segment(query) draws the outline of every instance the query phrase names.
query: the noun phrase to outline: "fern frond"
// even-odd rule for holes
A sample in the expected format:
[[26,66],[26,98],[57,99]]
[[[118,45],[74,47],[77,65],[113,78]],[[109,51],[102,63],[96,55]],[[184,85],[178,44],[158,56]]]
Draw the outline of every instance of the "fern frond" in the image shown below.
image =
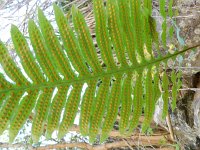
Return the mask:
[[40,137],[43,133],[44,125],[46,123],[48,112],[48,108],[49,110],[52,94],[54,90],[53,88],[45,88],[41,90],[44,92],[42,93],[37,101],[37,104],[35,110],[35,114],[33,119],[32,130],[32,136],[33,142],[37,143]]
[[99,61],[97,57],[96,50],[94,46],[92,38],[83,16],[75,6],[73,6],[72,9],[72,13],[73,21],[76,32],[78,36],[79,43],[82,50],[82,52],[85,58],[89,65],[90,67],[91,65],[92,70],[94,73],[98,73],[102,71],[102,69],[100,65]]
[[108,135],[108,134],[112,129],[114,122],[116,119],[118,113],[119,103],[120,105],[121,85],[121,75],[117,75],[115,80],[113,84],[112,83],[111,92],[108,99],[107,107],[106,112],[106,116],[102,126],[102,133],[101,137],[100,142],[101,143],[107,139]]
[[114,68],[116,68],[116,63],[115,65],[114,59],[112,53],[111,44],[107,28],[106,11],[103,5],[103,1],[101,0],[93,0],[94,10],[96,24],[95,28],[96,34],[96,39],[99,47],[101,51],[101,55],[103,60],[106,65],[107,63],[107,70],[109,71]]
[[155,19],[153,19],[150,15],[149,18],[149,23],[150,29],[150,33],[152,40],[153,43],[154,41],[156,49],[155,51],[156,51],[158,56],[160,56],[159,46],[159,42],[158,33],[156,30],[156,23]]
[[129,73],[125,79],[124,79],[122,88],[121,97],[121,105],[120,118],[121,116],[120,120],[119,129],[122,134],[125,133],[125,132],[128,128],[129,120],[131,112],[132,106],[132,96],[131,98],[132,84],[131,86],[132,77]]
[[124,34],[126,49],[127,52],[130,60],[132,63],[132,65],[137,65],[138,61],[137,63],[136,54],[136,47],[135,43],[136,43],[135,39],[134,35],[135,37],[133,26],[131,23],[131,13],[130,9],[129,0],[119,0],[119,11],[120,19],[122,27]]
[[80,100],[80,95],[82,87],[82,84],[76,84],[72,86],[74,87],[73,88],[69,96],[65,105],[65,110],[63,118],[61,123],[60,124],[58,132],[58,138],[62,138],[65,135],[69,128],[72,124],[74,121],[78,107]]
[[132,133],[133,129],[135,129],[135,128],[138,124],[140,115],[141,115],[144,102],[143,95],[144,91],[142,85],[144,84],[142,83],[143,77],[143,72],[140,72],[136,73],[136,82],[134,88],[133,86],[134,90],[133,105],[132,103],[133,107],[133,111],[131,115],[132,115],[132,117],[130,121],[129,129],[129,133]]
[[138,53],[141,58],[142,56],[142,61],[145,61],[144,56],[144,41],[143,26],[142,27],[143,21],[141,17],[142,16],[141,13],[140,8],[141,10],[141,4],[140,0],[130,0],[131,14],[132,22],[134,31],[136,35],[135,34],[136,41],[136,45],[137,53]]
[[[8,51],[2,42],[0,40],[0,62],[4,70],[9,77],[15,82],[16,86],[25,85],[23,84],[27,85],[30,83],[27,80],[20,71],[19,69],[13,60],[11,56],[10,56]],[[5,87],[4,88],[6,88],[6,85],[7,86],[8,86],[7,88],[10,88],[8,85],[6,84],[9,84],[7,80],[6,82],[5,79],[1,74],[1,85],[2,83]]]
[[1,105],[0,120],[1,124],[0,125],[0,134],[4,133],[3,132],[7,127],[15,111],[14,111],[18,105],[20,99],[23,95],[23,92],[11,92],[10,94],[9,92],[9,97],[6,97],[6,99],[5,103],[3,103],[2,107]]
[[169,2],[169,6],[168,10],[169,16],[171,19],[173,16],[173,7],[172,9],[173,3],[175,1],[171,0]]
[[8,98],[10,93],[9,92],[7,93],[1,93],[0,98],[0,111],[2,107],[2,103],[5,102],[3,101],[7,99],[7,96]]
[[107,102],[109,91],[110,78],[106,78],[102,79],[102,82],[97,92],[97,94],[94,101],[93,106],[92,114],[90,122],[90,127],[89,132],[90,142],[93,143],[99,131],[99,128],[101,124],[102,118],[104,114],[105,109]]
[[20,104],[17,108],[16,110],[15,108],[15,112],[13,116],[10,121],[9,136],[9,140],[11,143],[13,142],[15,138],[22,126],[26,121],[26,120],[30,114],[36,102],[36,100],[38,96],[38,91],[36,90],[32,91],[28,91],[28,96],[24,97],[20,103]]
[[142,131],[145,132],[148,128],[149,127],[153,117],[155,109],[156,103],[158,99],[161,95],[161,93],[159,87],[159,73],[154,71],[156,66],[151,67],[153,68],[149,68],[146,79],[145,87],[146,85],[145,104],[145,110],[144,108],[145,117],[142,128]]
[[163,108],[162,117],[163,119],[167,116],[168,110],[169,94],[169,90],[168,92],[169,84],[169,80],[167,75],[165,71],[163,74],[162,83],[163,92],[162,96],[164,104],[163,103]]
[[92,107],[95,107],[92,105],[94,102],[94,95],[96,88],[96,81],[94,80],[93,82],[89,82],[88,85],[88,87],[85,92],[81,105],[80,123],[80,130],[81,134],[85,136],[89,134],[89,129],[90,119],[92,112]]
[[[173,2],[175,1],[171,0],[169,2],[168,11],[170,19],[172,20],[173,14],[173,7],[172,9],[173,5]],[[172,25],[169,29],[169,34],[171,39],[173,36],[174,29]]]
[[146,45],[147,52],[151,55],[150,56],[152,55],[152,44],[151,33],[149,32],[151,32],[150,28],[149,19],[150,19],[148,15],[144,15],[143,19],[144,17],[144,28],[145,32],[144,30],[145,34],[144,32],[144,37]]
[[28,27],[28,29],[32,46],[33,46],[34,51],[36,55],[36,57],[41,67],[45,74],[48,78],[48,80],[52,82],[58,80],[60,78],[57,71],[56,72],[56,67],[52,61],[53,61],[51,57],[50,53],[46,45],[41,33],[36,25],[33,20],[29,20]]
[[43,75],[39,67],[36,63],[36,62],[28,46],[28,44],[25,39],[21,32],[19,30],[15,25],[12,25],[11,28],[11,34],[13,43],[15,47],[15,49],[21,60],[23,66],[26,72],[33,81],[33,82],[37,84],[37,83],[44,82],[45,80]]
[[164,46],[166,47],[167,41],[166,36],[167,38],[167,22],[165,18],[162,24],[162,32],[161,36],[162,40]]
[[144,22],[143,20],[144,24],[144,37],[146,45],[147,52],[151,55],[152,55],[152,42],[151,33],[151,29],[150,25],[153,25],[151,24],[150,23],[151,20],[148,20],[152,18],[150,17],[152,12],[151,12],[152,10],[151,1],[145,0],[144,3],[144,9],[143,7],[144,11],[143,18]]
[[178,89],[181,87],[182,83],[181,79],[180,79],[182,74],[180,70],[177,74],[176,74],[174,70],[173,70],[171,74],[171,78],[173,86],[172,87],[172,110],[173,112],[176,107],[177,92],[177,88]]
[[75,75],[71,67],[70,68],[70,64],[65,55],[60,43],[59,43],[58,39],[55,34],[53,28],[50,23],[46,18],[43,13],[42,10],[38,9],[38,14],[39,24],[44,38],[48,49],[48,53],[50,53],[51,57],[53,60],[58,71],[59,72],[66,78],[64,79],[70,79],[74,78]]
[[116,0],[108,0],[107,3],[107,7],[108,21],[108,25],[109,31],[113,46],[117,56],[118,60],[121,64],[121,66],[127,65],[127,63],[125,55],[125,50],[123,37],[123,31],[121,27],[121,25],[119,19],[120,19],[119,17],[118,4]]
[[58,89],[58,91],[56,95],[53,100],[52,104],[51,104],[48,116],[47,129],[46,127],[47,132],[46,130],[46,136],[47,138],[51,138],[51,136],[54,130],[57,129],[58,129],[60,119],[62,110],[65,104],[67,94],[68,90],[69,87],[67,86],[60,86]]
[[54,5],[54,6],[56,21],[58,25],[61,36],[63,40],[64,46],[67,52],[67,54],[69,58],[72,63],[73,67],[78,71],[80,75],[87,75],[89,74],[89,70],[88,69],[81,53],[81,51],[76,38],[73,32],[73,31],[69,25],[67,20],[63,13],[62,12],[58,7],[59,6]]
[[[131,133],[138,124],[143,108],[144,108],[145,120],[142,126],[144,131],[149,127],[154,112],[157,99],[162,95],[164,103],[163,118],[167,115],[169,95],[168,91],[169,85],[169,79],[165,71],[163,75],[160,80],[160,63],[166,63],[170,59],[175,59],[178,55],[182,55],[187,51],[194,48],[199,47],[199,45],[183,49],[172,54],[168,53],[164,56],[153,54],[153,44],[159,45],[159,38],[156,31],[156,25],[155,20],[151,17],[152,7],[152,1],[128,0],[108,0],[105,9],[102,0],[94,0],[94,12],[96,24],[95,30],[96,34],[97,45],[95,45],[83,16],[74,5],[72,9],[72,18],[73,28],[60,9],[54,4],[54,12],[60,35],[60,38],[58,38],[51,24],[45,16],[42,10],[38,9],[39,28],[32,20],[29,21],[28,28],[31,43],[30,46],[25,38],[16,26],[12,25],[11,34],[15,49],[23,68],[18,67],[18,65],[11,56],[4,44],[0,40],[0,64],[3,70],[0,74],[0,135],[8,128],[10,136],[10,142],[14,141],[17,134],[28,118],[31,112],[33,112],[32,129],[32,139],[34,143],[38,142],[43,134],[49,139],[54,131],[58,131],[58,138],[63,138],[72,125],[80,106],[80,118],[79,122],[81,134],[85,136],[89,136],[90,142],[94,142],[97,135],[101,135],[100,139],[102,143],[108,136],[119,113],[121,117],[119,121],[121,134]],[[173,85],[172,89],[173,109],[178,89],[181,85],[180,74],[177,76],[172,72],[172,79]],[[160,2],[161,14],[165,19],[165,0]],[[105,67],[101,67],[100,60],[105,63]],[[96,50],[100,49],[100,59]],[[163,32],[163,42],[166,37]],[[163,30],[165,31],[166,25],[164,23]],[[85,85],[89,86],[83,91]],[[151,57],[145,56],[149,53]],[[162,94],[159,88],[162,87]],[[32,44],[33,49],[29,48]],[[82,91],[85,95],[81,96]],[[159,54],[159,48],[156,50]],[[113,54],[116,54],[115,59]],[[117,58],[118,62],[114,60]]]
[[[153,85],[154,86],[153,89],[153,97],[154,103],[155,105],[157,101],[161,95],[160,85],[160,81],[159,77],[160,77],[158,70],[155,70],[154,74],[154,78]],[[155,66],[155,68],[157,67],[159,66]],[[156,105],[152,106],[155,107],[155,106]],[[155,109],[154,107],[153,109]]]
[[153,113],[154,102],[153,97],[153,90],[152,77],[152,73],[151,69],[153,68],[148,68],[146,76],[145,87],[145,110],[144,108],[145,117],[142,128],[142,132],[146,131],[146,130],[149,126],[152,119]]

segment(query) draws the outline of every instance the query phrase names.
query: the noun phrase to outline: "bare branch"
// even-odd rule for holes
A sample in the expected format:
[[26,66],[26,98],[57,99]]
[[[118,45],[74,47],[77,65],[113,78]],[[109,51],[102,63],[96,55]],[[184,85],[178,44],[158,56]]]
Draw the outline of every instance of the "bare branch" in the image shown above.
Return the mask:
[[[82,142],[72,143],[61,143],[52,145],[44,146],[39,147],[35,148],[34,147],[30,145],[16,144],[0,144],[0,147],[3,148],[21,148],[25,147],[31,150],[47,150],[51,149],[68,148],[72,148],[76,147],[91,150],[105,150],[113,148],[124,147],[136,147],[141,146],[146,147],[151,146],[155,146],[160,149],[160,147],[163,145],[161,141],[162,140],[166,138],[162,135],[150,136],[140,136],[136,135],[138,136],[130,136],[132,137],[125,139],[127,140],[122,140],[116,141],[112,143],[107,143],[95,146],[90,145],[90,144]],[[169,150],[172,149],[172,145],[167,147],[162,147]],[[136,141],[140,140],[139,146],[138,143]],[[166,135],[169,136],[169,135],[170,134]],[[128,142],[128,146],[127,144]]]

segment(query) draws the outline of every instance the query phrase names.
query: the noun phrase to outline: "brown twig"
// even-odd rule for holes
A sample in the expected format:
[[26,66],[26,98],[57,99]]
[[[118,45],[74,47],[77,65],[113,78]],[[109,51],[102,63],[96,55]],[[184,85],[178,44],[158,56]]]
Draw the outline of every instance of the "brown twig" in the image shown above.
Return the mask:
[[[162,144],[161,139],[165,138],[164,137],[163,135],[159,135],[157,136],[131,136],[131,137],[126,139],[126,140],[127,141],[123,140],[116,141],[112,143],[107,143],[99,145],[94,145],[96,146],[91,145],[88,143],[83,142],[67,143],[62,143],[51,145],[44,146],[38,147],[37,148],[30,145],[22,144],[9,144],[5,143],[0,144],[0,147],[3,148],[27,148],[30,150],[46,150],[64,148],[72,148],[76,147],[91,150],[103,150],[112,149],[120,147],[137,147],[138,145],[135,141],[139,140],[140,141],[140,145],[144,147],[152,146],[156,146],[157,148],[161,149]],[[174,148],[171,146],[167,146],[169,147],[163,147],[162,150],[164,148],[167,150],[171,150]],[[128,146],[127,144],[128,142]]]
[[166,120],[169,131],[170,135],[172,141],[176,141],[175,140],[174,134],[171,122],[171,119],[169,113],[168,113],[166,117]]

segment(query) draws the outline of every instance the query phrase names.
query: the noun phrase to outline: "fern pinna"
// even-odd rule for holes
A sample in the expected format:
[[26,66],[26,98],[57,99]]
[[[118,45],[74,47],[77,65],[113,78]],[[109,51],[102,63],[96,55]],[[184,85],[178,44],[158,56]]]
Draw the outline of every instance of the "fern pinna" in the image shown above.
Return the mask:
[[[185,49],[181,51],[176,51],[172,54],[161,55],[160,49],[158,49],[159,38],[156,28],[155,20],[151,16],[152,8],[151,1],[144,1],[144,5],[140,0],[108,0],[105,8],[102,0],[93,0],[96,29],[95,27],[96,35],[97,47],[94,43],[83,15],[74,5],[72,8],[72,16],[73,28],[58,6],[54,5],[54,12],[60,35],[60,38],[56,35],[52,26],[40,9],[38,9],[39,28],[31,19],[28,24],[28,29],[30,40],[33,50],[30,50],[28,43],[22,34],[16,26],[12,25],[11,30],[11,35],[15,50],[20,59],[23,68],[28,77],[25,76],[21,68],[17,65],[4,44],[0,41],[0,63],[5,73],[0,73],[0,135],[8,128],[9,132],[10,143],[14,140],[21,128],[32,113],[32,138],[34,142],[38,142],[43,133],[49,139],[54,131],[58,131],[58,138],[63,138],[73,124],[75,117],[80,107],[80,130],[81,134],[90,138],[90,142],[93,142],[99,133],[102,143],[108,136],[118,115],[120,115],[119,125],[121,134],[132,133],[139,121],[143,108],[145,117],[143,127],[144,132],[151,123],[157,99],[163,95],[164,103],[164,116],[166,116],[169,98],[168,87],[169,79],[166,73],[160,79],[160,65],[167,66],[167,61],[183,54],[191,48]],[[172,81],[174,85],[172,90],[173,110],[175,105],[176,92],[180,86],[175,85],[181,81],[172,72]],[[165,1],[161,0],[161,13],[165,18],[164,7]],[[163,47],[166,48],[165,31],[162,32]],[[102,66],[96,49],[100,50],[100,57],[103,62],[105,67]],[[82,90],[86,84],[88,88]],[[7,80],[8,76],[13,82]]]

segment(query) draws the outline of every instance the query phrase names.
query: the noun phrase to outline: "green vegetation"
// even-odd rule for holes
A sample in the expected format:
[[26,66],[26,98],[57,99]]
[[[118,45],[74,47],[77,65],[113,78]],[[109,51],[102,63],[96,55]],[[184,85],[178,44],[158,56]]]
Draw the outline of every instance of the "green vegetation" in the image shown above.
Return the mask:
[[[32,137],[34,144],[38,141],[44,130],[46,123],[46,137],[50,138],[54,130],[58,130],[58,138],[62,138],[68,131],[73,124],[78,108],[81,108],[80,121],[80,128],[81,134],[89,136],[91,144],[95,141],[96,136],[100,134],[101,142],[107,139],[118,114],[120,114],[120,129],[121,134],[129,134],[136,128],[144,107],[144,113],[145,119],[142,128],[144,133],[150,125],[158,98],[162,95],[164,102],[163,117],[167,116],[169,96],[168,92],[170,79],[165,71],[169,59],[175,60],[178,55],[182,55],[187,51],[198,46],[186,48],[181,51],[176,51],[172,54],[168,52],[162,56],[159,48],[166,48],[166,19],[165,0],[160,0],[160,5],[161,13],[164,18],[164,22],[162,26],[163,31],[161,36],[163,41],[159,42],[159,37],[156,28],[155,20],[151,16],[152,8],[150,0],[145,0],[144,3],[139,0],[107,0],[106,8],[101,0],[93,0],[96,26],[96,35],[97,45],[100,50],[100,56],[97,55],[97,50],[83,16],[74,5],[71,10],[74,30],[58,6],[54,5],[54,11],[61,38],[61,42],[57,37],[52,26],[39,8],[38,13],[39,27],[30,19],[28,27],[31,44],[33,48],[34,54],[31,52],[26,40],[16,26],[12,25],[11,34],[16,52],[26,73],[33,82],[29,82],[15,62],[2,42],[0,42],[0,62],[5,72],[15,83],[11,83],[7,81],[4,75],[0,73],[0,134],[8,128],[10,141],[12,143],[18,132],[25,122],[33,109],[34,111],[32,130]],[[176,93],[180,87],[180,71],[176,72],[172,72],[173,92],[173,110],[175,106]],[[88,86],[82,98],[81,96],[83,85],[87,83]],[[52,99],[55,88],[59,89],[56,96]],[[105,67],[101,66],[99,56],[104,63]],[[64,108],[62,120],[60,119]],[[68,96],[68,91],[71,91]],[[121,109],[119,113],[119,106]]]

